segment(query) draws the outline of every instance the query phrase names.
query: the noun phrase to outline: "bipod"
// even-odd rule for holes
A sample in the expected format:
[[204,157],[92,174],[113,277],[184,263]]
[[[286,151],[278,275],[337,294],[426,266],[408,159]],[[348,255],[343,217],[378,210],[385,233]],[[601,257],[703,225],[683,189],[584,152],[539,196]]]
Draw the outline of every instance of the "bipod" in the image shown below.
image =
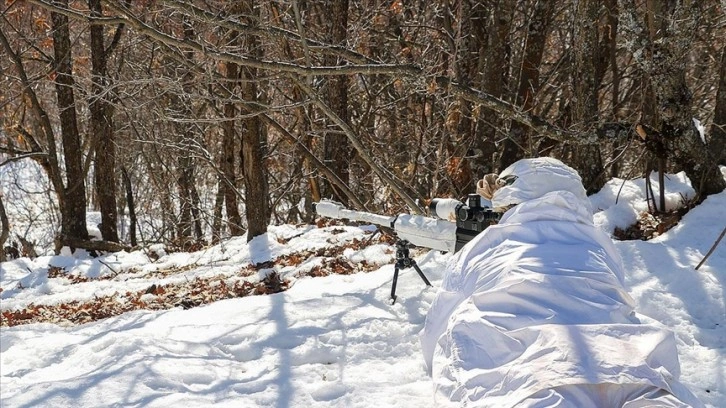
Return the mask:
[[427,278],[421,270],[414,259],[410,258],[410,243],[406,240],[398,239],[396,243],[396,260],[392,285],[391,294],[392,304],[396,302],[396,297],[395,293],[400,269],[413,267],[427,286],[432,286]]

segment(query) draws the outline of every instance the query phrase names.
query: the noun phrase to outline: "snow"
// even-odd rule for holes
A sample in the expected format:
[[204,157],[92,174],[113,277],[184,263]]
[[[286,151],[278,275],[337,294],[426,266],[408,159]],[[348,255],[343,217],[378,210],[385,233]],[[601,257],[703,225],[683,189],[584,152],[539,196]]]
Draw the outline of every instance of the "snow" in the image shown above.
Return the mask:
[[701,122],[697,119],[696,118],[692,118],[692,119],[694,126],[698,132],[701,140],[704,144],[705,145],[706,144],[705,133],[705,128]]
[[[428,309],[441,282],[449,255],[417,248],[411,253],[434,287],[426,287],[413,269],[403,269],[399,278],[395,305],[389,301],[395,250],[388,244],[376,243],[361,249],[346,248],[340,256],[358,266],[362,260],[375,265],[372,271],[312,278],[303,274],[324,261],[321,256],[311,256],[296,264],[261,268],[257,274],[243,278],[238,272],[247,266],[298,253],[371,238],[372,226],[331,226],[327,227],[282,225],[270,227],[270,232],[248,244],[240,237],[195,253],[167,253],[159,246],[143,251],[113,253],[94,258],[82,251],[6,262],[0,265],[0,310],[9,312],[35,304],[53,305],[143,290],[150,286],[186,282],[199,278],[217,277],[228,282],[243,279],[257,282],[273,269],[292,283],[290,289],[280,293],[223,300],[190,309],[140,310],[77,326],[40,323],[0,328],[0,407],[102,407],[125,406],[165,407],[174,405],[236,407],[413,407],[433,405],[433,386],[425,370],[419,338]],[[626,266],[626,285],[640,313],[664,323],[676,333],[682,372],[681,379],[708,407],[726,407],[726,243],[722,243],[698,271],[694,270],[726,225],[726,192],[711,196],[688,213],[673,229],[650,241],[615,241]],[[646,210],[644,180],[613,180],[591,199],[597,225],[611,233],[632,223],[639,212]],[[694,194],[686,177],[678,173],[666,179],[667,203],[670,209]],[[48,277],[49,266],[63,267],[69,275],[93,278],[86,282],[72,283],[70,279]],[[163,274],[171,268],[180,268],[180,273]]]

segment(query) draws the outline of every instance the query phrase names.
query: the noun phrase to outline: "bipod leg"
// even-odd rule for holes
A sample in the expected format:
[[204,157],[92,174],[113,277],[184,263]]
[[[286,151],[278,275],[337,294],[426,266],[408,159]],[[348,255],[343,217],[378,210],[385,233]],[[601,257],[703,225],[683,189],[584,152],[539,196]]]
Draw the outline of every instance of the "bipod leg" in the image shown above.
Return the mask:
[[399,272],[399,267],[400,266],[396,265],[394,271],[391,293],[391,300],[392,300],[391,304],[395,304],[396,298],[395,292],[396,290],[397,283]]
[[432,286],[432,285],[414,260],[413,261],[412,259],[411,264],[414,268],[418,274],[427,286]]
[[401,268],[406,268],[413,267],[419,276],[427,286],[432,286],[427,278],[417,264],[416,261],[411,258],[409,254],[409,242],[405,240],[398,240],[396,244],[397,248],[396,255],[396,262],[395,266],[391,292],[391,296],[392,304],[394,304],[397,298],[395,294],[399,272]]

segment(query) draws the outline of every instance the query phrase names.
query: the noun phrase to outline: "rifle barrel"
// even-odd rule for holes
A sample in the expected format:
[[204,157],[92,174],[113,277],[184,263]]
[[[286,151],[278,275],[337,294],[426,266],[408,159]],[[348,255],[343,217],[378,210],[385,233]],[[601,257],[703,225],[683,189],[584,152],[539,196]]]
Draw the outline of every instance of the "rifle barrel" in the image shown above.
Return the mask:
[[371,213],[352,210],[345,208],[342,204],[332,201],[319,201],[315,206],[314,209],[317,214],[325,217],[337,219],[347,219],[353,221],[369,222],[369,223],[390,228],[393,228],[393,223],[397,217],[392,216],[388,216]]
[[448,252],[454,252],[456,248],[456,223],[441,219],[418,215],[404,214],[397,216],[389,216],[347,209],[340,203],[324,200],[315,204],[314,209],[318,215],[330,218],[364,222],[393,229],[399,238],[407,241],[416,246]]

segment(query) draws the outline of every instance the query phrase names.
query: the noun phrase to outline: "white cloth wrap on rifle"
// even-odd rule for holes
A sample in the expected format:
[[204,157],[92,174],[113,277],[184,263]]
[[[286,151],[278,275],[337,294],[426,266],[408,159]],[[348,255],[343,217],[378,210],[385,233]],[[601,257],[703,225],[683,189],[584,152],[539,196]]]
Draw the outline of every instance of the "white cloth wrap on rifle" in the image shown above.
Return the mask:
[[394,228],[399,238],[404,239],[417,246],[449,252],[454,252],[456,241],[456,225],[454,222],[422,216],[405,214],[401,214],[395,219]]
[[332,201],[321,201],[315,205],[315,212],[320,215],[325,217],[339,219],[346,219],[355,221],[366,222],[377,225],[388,227],[392,227],[392,224],[396,217],[352,210],[345,208],[342,204]]
[[346,209],[342,204],[331,201],[322,201],[316,204],[315,210],[317,214],[326,217],[338,219],[346,219],[355,221],[366,222],[376,225],[392,228],[399,238],[407,240],[414,245],[449,252],[454,252],[456,240],[456,225],[452,222],[418,215],[402,214],[397,217],[383,215]]
[[[506,212],[500,222],[477,236],[450,260],[442,285],[431,306],[421,338],[425,361],[434,382],[436,401],[439,406],[494,407],[565,407],[656,406],[669,407],[704,406],[678,381],[679,369],[675,338],[669,330],[634,313],[634,302],[624,288],[624,267],[611,239],[593,224],[590,208],[582,187],[563,179],[563,189],[545,193],[547,186],[533,191],[516,191],[524,186],[533,187],[532,180],[521,177],[496,192],[492,202],[497,205],[496,195],[502,191],[509,204],[519,204]],[[549,188],[557,189],[556,180],[549,180]],[[534,175],[538,169],[525,169]],[[544,164],[553,165],[548,159]]]

